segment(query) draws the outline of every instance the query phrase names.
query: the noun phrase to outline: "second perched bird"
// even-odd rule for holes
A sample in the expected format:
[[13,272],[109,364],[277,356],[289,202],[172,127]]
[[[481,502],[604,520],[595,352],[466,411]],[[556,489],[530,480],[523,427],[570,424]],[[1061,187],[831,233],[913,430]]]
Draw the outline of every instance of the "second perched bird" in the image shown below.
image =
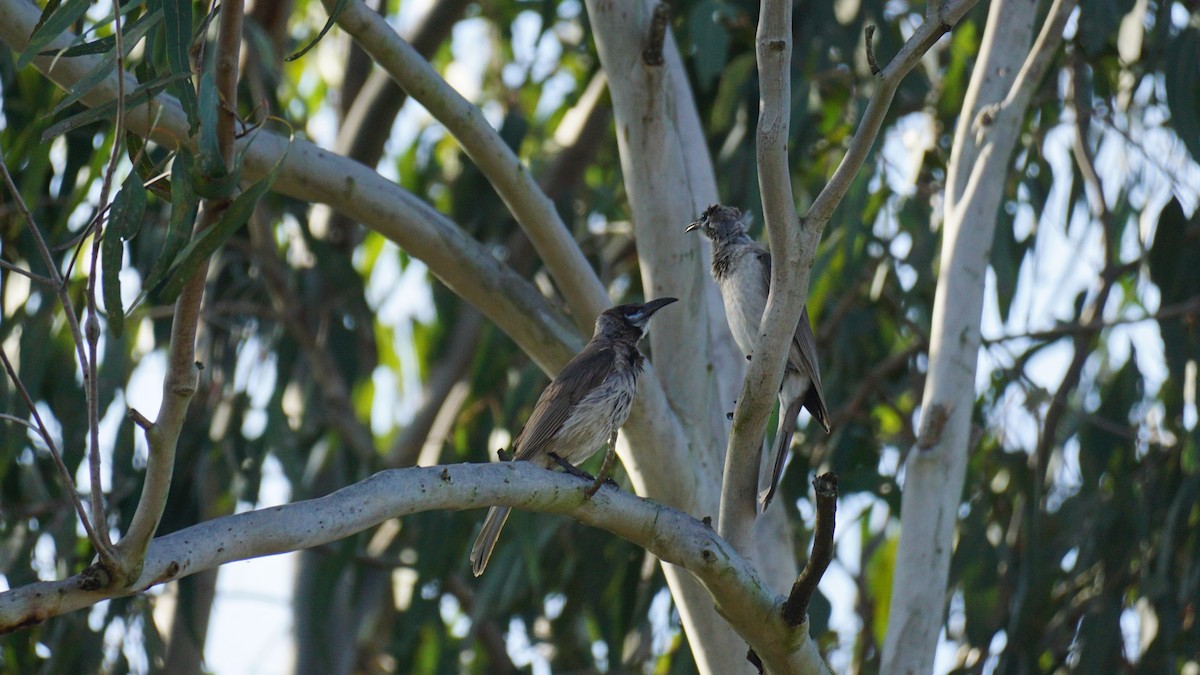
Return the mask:
[[[590,497],[600,485],[612,464],[617,431],[627,419],[631,409],[637,378],[643,367],[644,358],[637,348],[637,343],[644,333],[647,322],[656,311],[678,299],[661,298],[647,303],[616,306],[605,311],[597,318],[593,336],[587,345],[571,359],[540,396],[529,418],[513,444],[513,461],[530,461],[547,468],[557,462],[568,466],[583,462],[607,442],[609,449],[599,475],[586,494]],[[485,569],[511,508],[498,506],[490,508],[470,554],[474,576],[480,576]]]
[[[713,204],[706,209],[699,220],[690,224],[685,231],[701,230],[712,243],[712,273],[722,295],[731,332],[740,349],[749,357],[755,350],[762,315],[764,311],[770,287],[771,255],[765,248],[750,238],[737,208]],[[774,452],[775,460],[770,486],[758,495],[764,511],[771,501],[777,488],[794,430],[795,418],[803,405],[829,434],[829,417],[824,401],[814,338],[806,307],[802,311],[791,342],[787,365],[779,393],[780,408]]]

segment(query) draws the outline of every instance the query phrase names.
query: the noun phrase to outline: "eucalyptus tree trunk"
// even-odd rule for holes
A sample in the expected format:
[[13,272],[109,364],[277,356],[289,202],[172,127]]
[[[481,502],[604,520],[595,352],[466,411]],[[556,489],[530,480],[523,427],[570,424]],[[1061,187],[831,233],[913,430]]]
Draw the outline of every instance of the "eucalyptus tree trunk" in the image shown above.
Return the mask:
[[[624,184],[630,203],[645,296],[677,295],[686,309],[670,321],[657,323],[649,335],[653,355],[670,355],[655,360],[655,372],[686,437],[687,462],[671,467],[670,481],[655,481],[625,462],[638,492],[698,517],[718,515],[721,477],[729,425],[725,416],[740,389],[746,366],[728,331],[722,302],[714,284],[709,281],[709,248],[701,237],[686,235],[683,230],[709,204],[719,202],[713,166],[679,52],[661,14],[667,6],[652,2],[616,3],[588,1],[586,7],[612,98]],[[715,610],[710,594],[688,573],[675,565],[662,564],[698,667],[705,673],[754,672],[746,657],[746,643]],[[785,593],[796,576],[797,565],[784,509],[775,509],[755,521],[755,564],[775,592]],[[652,451],[657,445],[640,437],[635,423],[625,429],[638,452]]]
[[929,363],[917,441],[906,460],[901,516],[902,524],[881,673],[931,673],[935,650],[944,619],[949,569],[968,456],[986,272],[1010,160],[1024,122],[1032,90],[1044,77],[1051,56],[1061,42],[1063,25],[1075,3],[1055,1],[1031,50],[1038,4],[1035,0],[998,0],[991,5],[987,26],[957,127],[948,173],[945,203],[942,254],[930,334]]

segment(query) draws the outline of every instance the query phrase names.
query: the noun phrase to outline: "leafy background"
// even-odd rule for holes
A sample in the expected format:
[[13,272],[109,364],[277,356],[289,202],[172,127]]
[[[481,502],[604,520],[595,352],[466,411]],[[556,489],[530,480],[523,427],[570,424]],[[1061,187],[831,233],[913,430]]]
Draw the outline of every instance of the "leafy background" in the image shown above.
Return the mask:
[[[1037,95],[1008,175],[1004,218],[991,254],[970,466],[963,496],[941,667],[954,672],[1179,672],[1200,662],[1200,445],[1195,392],[1200,346],[1200,165],[1200,26],[1194,2],[1084,2],[1068,26],[1067,44]],[[263,182],[240,222],[229,222],[209,276],[199,352],[205,370],[182,437],[163,533],[270,499],[317,497],[386,467],[483,460],[519,429],[547,378],[507,338],[429,276],[420,262],[351,221],[267,191]],[[914,442],[936,273],[946,161],[987,12],[977,7],[900,87],[878,151],[835,216],[816,259],[810,301],[835,430],[830,437],[806,432],[776,508],[789,509],[803,560],[812,520],[807,474],[832,468],[842,479],[839,557],[812,608],[812,632],[837,671],[877,671],[897,540],[902,458]],[[516,668],[684,673],[695,669],[658,566],[638,547],[565,519],[518,513],[484,578],[470,580],[466,559],[480,513],[421,513],[298,556],[291,613],[299,672],[488,672]],[[386,2],[419,50],[482,110],[540,181],[616,300],[642,296],[609,104],[586,95],[601,73],[582,3],[437,0],[425,7]],[[393,88],[378,98],[362,134],[338,140],[343,120],[373,90],[371,61],[335,31],[300,59],[284,60],[315,38],[325,20],[317,2],[255,3],[245,24],[248,49],[237,108],[247,124],[283,125],[370,164],[426,200],[547,290],[541,264],[497,196],[443,128]],[[233,188],[204,150],[187,158],[122,138],[122,177],[101,264],[105,315],[100,382],[110,513],[116,530],[125,531],[141,488],[146,446],[124,411],[155,410],[169,328],[171,283],[189,263],[186,233],[199,196]],[[87,225],[114,141],[112,119],[79,103],[26,65],[39,46],[20,54],[0,49],[0,148],[80,305],[89,267]],[[875,51],[890,56],[921,20],[921,3],[800,1],[793,33],[792,179],[799,203],[813,199],[839,160],[872,87],[861,35],[875,24]],[[186,579],[168,592],[115,600],[0,638],[0,664],[9,672],[197,672],[217,588],[216,572]],[[759,100],[753,50],[756,3],[682,0],[671,6],[671,27],[685,60],[724,202],[758,212],[753,132]],[[79,572],[91,556],[47,452],[22,426],[0,424],[0,570],[9,587]],[[86,490],[86,410],[71,338],[52,292],[2,268],[0,338]],[[205,79],[184,76],[206,64],[207,5],[135,0],[123,6],[126,37],[142,29],[146,39],[125,61],[139,80],[180,97],[198,117]],[[68,27],[85,32],[87,49],[113,53],[111,7],[67,0],[41,29],[47,40]],[[7,193],[0,198],[0,259],[44,274],[31,237]],[[0,411],[26,416],[10,380],[2,380]]]

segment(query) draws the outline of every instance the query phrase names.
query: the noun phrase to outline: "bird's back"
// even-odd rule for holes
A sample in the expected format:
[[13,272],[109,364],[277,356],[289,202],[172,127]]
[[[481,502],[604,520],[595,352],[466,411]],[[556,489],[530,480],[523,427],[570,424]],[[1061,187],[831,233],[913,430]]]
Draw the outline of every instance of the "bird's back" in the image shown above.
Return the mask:
[[547,453],[552,452],[574,464],[584,461],[607,442],[610,436],[628,417],[636,384],[636,377],[641,368],[641,356],[633,346],[627,346],[619,341],[603,343],[593,340],[569,362],[541,395],[533,411],[514,444],[515,459],[531,461],[548,467]]

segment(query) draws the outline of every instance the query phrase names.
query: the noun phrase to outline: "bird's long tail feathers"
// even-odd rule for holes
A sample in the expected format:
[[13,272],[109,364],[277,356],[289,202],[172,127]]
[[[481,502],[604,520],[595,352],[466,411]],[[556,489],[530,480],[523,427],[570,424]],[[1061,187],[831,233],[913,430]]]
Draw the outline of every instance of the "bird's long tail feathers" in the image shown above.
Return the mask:
[[488,512],[484,521],[480,532],[471,550],[470,559],[474,576],[478,577],[484,572],[500,534],[511,511],[510,507],[491,507]]
[[761,510],[765,512],[772,500],[779,484],[784,467],[785,460],[791,444],[795,426],[795,419],[803,404],[804,397],[797,397],[788,403],[786,410],[781,409],[779,418],[774,451],[775,461],[769,486],[759,494],[758,498],[761,506]]
[[[815,385],[811,385],[804,396],[803,403],[803,407],[807,409],[813,417],[822,427],[828,435],[831,431],[831,421],[820,391]],[[799,413],[799,407],[795,412]]]

